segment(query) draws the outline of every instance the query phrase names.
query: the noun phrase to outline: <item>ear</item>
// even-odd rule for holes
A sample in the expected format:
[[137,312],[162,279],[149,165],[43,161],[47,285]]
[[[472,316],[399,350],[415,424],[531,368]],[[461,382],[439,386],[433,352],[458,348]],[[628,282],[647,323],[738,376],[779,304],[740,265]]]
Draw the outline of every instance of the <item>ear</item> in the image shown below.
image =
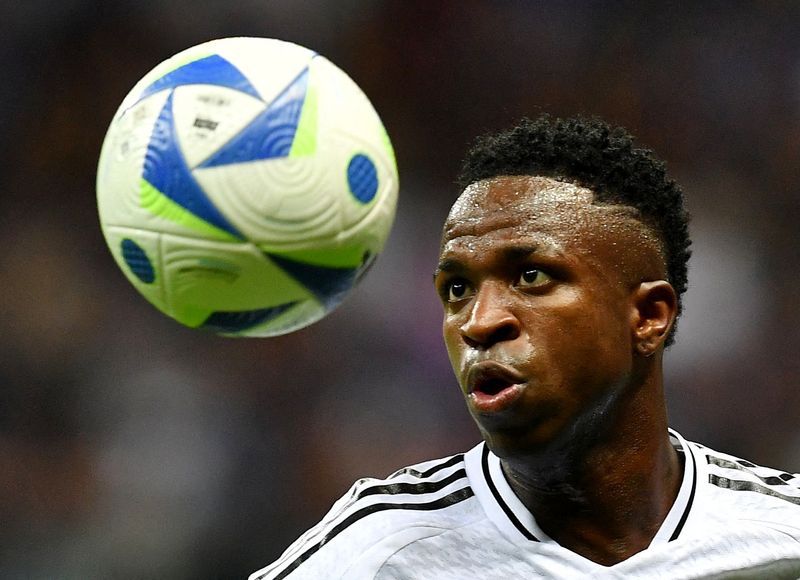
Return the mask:
[[633,300],[632,321],[633,345],[636,352],[643,356],[648,357],[654,354],[663,344],[673,324],[677,314],[677,295],[671,284],[663,280],[641,282],[635,289],[632,295]]

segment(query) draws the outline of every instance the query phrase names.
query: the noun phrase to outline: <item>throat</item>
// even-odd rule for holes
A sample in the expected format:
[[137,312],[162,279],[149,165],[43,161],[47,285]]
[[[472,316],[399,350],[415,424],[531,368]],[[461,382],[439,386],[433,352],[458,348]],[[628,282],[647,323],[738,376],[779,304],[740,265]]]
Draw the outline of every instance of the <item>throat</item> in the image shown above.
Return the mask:
[[590,520],[578,520],[561,522],[557,527],[553,527],[552,523],[541,522],[540,525],[552,539],[564,548],[602,566],[612,566],[621,562],[648,548],[659,529],[659,524],[654,524],[649,529],[640,527],[625,530],[612,530],[606,525],[593,524]]
[[560,469],[542,469],[541,465],[533,471],[502,461],[503,471],[511,488],[532,514],[541,530],[561,546],[592,561],[605,566],[610,566],[623,561],[648,547],[660,529],[678,495],[682,473],[682,455],[678,454],[667,439],[667,447],[659,450],[605,458],[597,457],[580,467],[573,465],[566,469],[563,462]]

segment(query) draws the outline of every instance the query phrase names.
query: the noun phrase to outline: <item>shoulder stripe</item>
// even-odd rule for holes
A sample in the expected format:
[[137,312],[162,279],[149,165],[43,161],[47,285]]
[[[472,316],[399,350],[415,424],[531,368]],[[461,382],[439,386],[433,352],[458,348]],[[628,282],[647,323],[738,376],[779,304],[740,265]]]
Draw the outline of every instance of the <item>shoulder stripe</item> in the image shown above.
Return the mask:
[[781,493],[773,489],[751,481],[735,480],[714,474],[709,474],[709,483],[719,487],[736,491],[752,491],[784,500],[795,505],[800,506],[800,497],[792,496]]
[[[376,495],[392,496],[400,494],[423,495],[439,491],[461,479],[466,479],[466,470],[462,467],[441,480],[431,481],[384,483],[377,485],[366,485],[372,480],[366,479],[360,480],[353,490],[348,500],[343,504],[339,510],[325,518],[295,541],[280,558],[271,564],[266,570],[271,570],[277,568],[296,554],[304,547],[317,538],[322,537],[321,543],[328,541],[328,529],[332,523],[359,502],[363,498]],[[463,459],[463,453],[424,472],[430,476],[445,468],[459,463],[453,459]],[[430,498],[420,497],[411,501],[423,503]],[[349,517],[343,520],[348,521]]]
[[[456,504],[475,495],[470,487],[464,487],[448,495],[433,501],[425,503],[380,503],[367,506],[353,513],[333,528],[320,540],[296,558],[277,575],[272,578],[276,580],[281,580],[298,567],[315,553],[324,545],[328,543],[340,533],[357,521],[369,515],[380,511],[391,510],[420,510],[429,511],[442,509]],[[266,573],[255,577],[255,580],[266,578]]]
[[437,491],[458,480],[466,477],[466,471],[462,468],[442,479],[437,481],[405,482],[391,483],[363,488],[354,501],[370,495],[422,494],[425,494]]
[[764,477],[760,476],[754,471],[747,468],[757,468],[758,466],[743,460],[734,461],[710,455],[707,456],[708,463],[723,468],[739,470],[751,474],[767,485],[788,485],[788,482],[796,478],[791,474],[783,472],[776,475]]
[[407,474],[422,478],[430,477],[432,475],[443,469],[453,466],[464,460],[464,453],[453,456],[423,471],[419,471],[411,467],[407,467],[399,470],[392,474],[389,479],[396,477],[400,475]]
[[502,497],[492,479],[490,474],[488,461],[489,453],[488,445],[484,444],[481,461],[484,478],[488,486],[496,501],[507,517],[523,536],[532,541],[538,542],[541,541],[537,538],[522,524]]

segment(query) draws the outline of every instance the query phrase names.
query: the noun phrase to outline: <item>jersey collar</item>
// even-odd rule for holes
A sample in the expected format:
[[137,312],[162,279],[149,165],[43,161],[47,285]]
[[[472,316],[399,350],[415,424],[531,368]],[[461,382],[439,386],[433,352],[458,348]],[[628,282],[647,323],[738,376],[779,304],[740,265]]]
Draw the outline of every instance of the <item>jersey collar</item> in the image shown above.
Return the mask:
[[[539,542],[554,543],[539,527],[534,517],[513,492],[502,471],[499,458],[490,451],[483,441],[466,454],[465,459],[467,475],[476,496],[488,517],[508,539],[515,543]],[[678,538],[685,524],[692,507],[697,488],[698,472],[695,458],[688,445],[680,434],[670,428],[670,439],[675,449],[684,456],[684,472],[678,496],[663,523],[651,542],[651,546],[672,541]]]

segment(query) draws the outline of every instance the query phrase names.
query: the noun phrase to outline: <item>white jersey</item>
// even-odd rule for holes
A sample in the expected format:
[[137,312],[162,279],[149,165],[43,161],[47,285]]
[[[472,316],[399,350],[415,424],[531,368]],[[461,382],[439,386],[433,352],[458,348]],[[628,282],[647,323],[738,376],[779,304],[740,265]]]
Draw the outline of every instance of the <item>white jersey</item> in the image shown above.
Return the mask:
[[800,579],[800,476],[762,467],[687,441],[671,430],[672,445],[684,456],[684,475],[677,499],[648,548],[624,561],[606,568],[560,546],[541,530],[534,517],[514,494],[502,473],[499,459],[482,443],[466,453],[402,469],[386,479],[361,479],[337,502],[323,520],[293,543],[275,563],[250,576],[250,580],[392,579],[439,580],[542,578],[647,579],[745,578]]

